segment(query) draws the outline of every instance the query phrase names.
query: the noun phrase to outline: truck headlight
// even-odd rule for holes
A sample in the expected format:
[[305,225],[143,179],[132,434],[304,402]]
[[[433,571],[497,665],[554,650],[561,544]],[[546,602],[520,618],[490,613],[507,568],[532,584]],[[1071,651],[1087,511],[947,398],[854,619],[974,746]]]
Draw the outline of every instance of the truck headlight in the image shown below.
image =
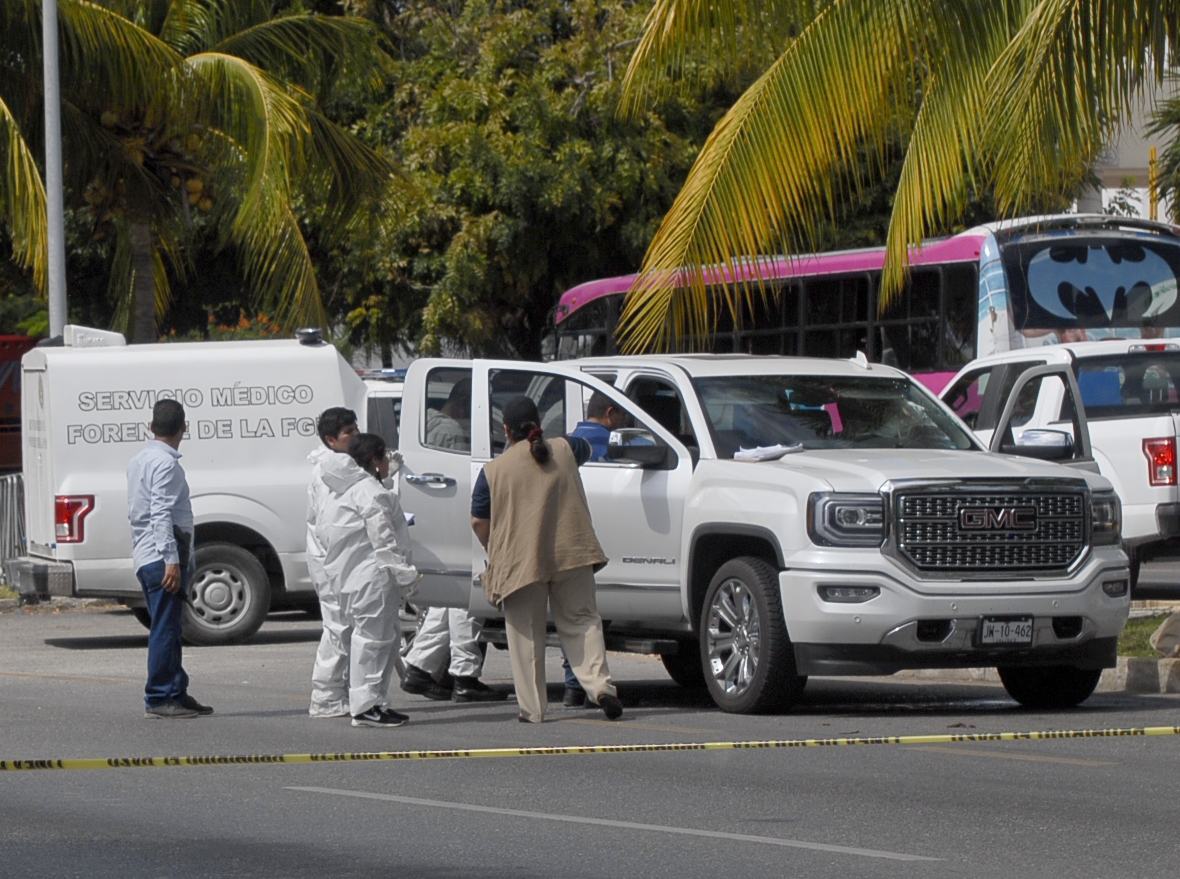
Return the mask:
[[885,506],[881,496],[873,494],[829,493],[813,493],[809,498],[808,532],[813,542],[820,545],[843,546],[880,546],[886,534]]
[[1116,492],[1095,492],[1091,498],[1091,545],[1118,545],[1121,541],[1121,504]]

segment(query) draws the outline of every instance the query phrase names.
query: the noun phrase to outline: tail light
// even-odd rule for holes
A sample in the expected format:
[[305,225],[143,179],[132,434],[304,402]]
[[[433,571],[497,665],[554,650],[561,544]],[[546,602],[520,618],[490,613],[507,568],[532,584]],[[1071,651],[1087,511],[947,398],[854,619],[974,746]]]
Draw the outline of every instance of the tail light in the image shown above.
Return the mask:
[[95,499],[93,495],[77,496],[55,496],[55,531],[57,543],[81,543],[84,539],[84,521],[87,515],[94,509]]
[[1176,459],[1177,455],[1175,437],[1143,439],[1143,451],[1149,462],[1149,482],[1152,487],[1177,485]]

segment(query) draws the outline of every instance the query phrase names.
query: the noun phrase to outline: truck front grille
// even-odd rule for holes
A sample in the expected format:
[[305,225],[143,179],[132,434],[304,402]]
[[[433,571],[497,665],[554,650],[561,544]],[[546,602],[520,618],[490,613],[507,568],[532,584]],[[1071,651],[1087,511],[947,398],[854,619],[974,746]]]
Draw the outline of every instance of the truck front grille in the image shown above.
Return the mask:
[[1087,550],[1086,494],[1082,491],[973,491],[969,488],[951,489],[907,489],[896,494],[897,530],[896,535],[898,553],[920,570],[933,572],[980,573],[1012,573],[1063,570],[1074,564]]

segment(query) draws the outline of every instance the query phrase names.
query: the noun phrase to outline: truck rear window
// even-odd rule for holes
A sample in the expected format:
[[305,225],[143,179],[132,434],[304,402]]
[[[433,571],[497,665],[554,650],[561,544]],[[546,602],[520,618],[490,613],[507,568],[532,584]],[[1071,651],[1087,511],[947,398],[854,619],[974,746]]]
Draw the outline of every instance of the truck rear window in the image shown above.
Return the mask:
[[752,375],[695,379],[694,383],[708,418],[719,457],[732,458],[737,449],[801,443],[807,449],[868,448],[977,449],[969,434],[940,406],[907,379],[840,376]]
[[1156,352],[1132,350],[1122,354],[1078,360],[1077,372],[1078,385],[1088,418],[1122,418],[1140,415],[1165,414],[1180,409],[1177,387],[1180,383],[1180,348],[1169,344],[1166,350]]

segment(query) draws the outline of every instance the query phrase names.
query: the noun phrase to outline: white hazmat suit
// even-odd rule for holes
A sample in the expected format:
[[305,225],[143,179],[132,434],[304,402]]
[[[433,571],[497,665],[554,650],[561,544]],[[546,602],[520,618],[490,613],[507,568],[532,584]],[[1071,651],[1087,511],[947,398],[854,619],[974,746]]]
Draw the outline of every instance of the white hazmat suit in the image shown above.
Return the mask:
[[350,628],[342,618],[339,597],[334,590],[324,569],[325,549],[317,537],[316,526],[322,516],[325,503],[331,493],[322,479],[321,461],[330,456],[342,457],[355,466],[355,462],[345,454],[321,445],[309,454],[308,461],[314,465],[308,491],[306,554],[309,574],[319,598],[323,627],[312,674],[313,687],[309,712],[312,717],[336,717],[348,715],[348,677]]
[[418,581],[418,574],[411,562],[407,524],[397,496],[361,468],[348,455],[332,454],[320,460],[321,479],[328,491],[316,525],[316,538],[325,551],[323,568],[332,589],[339,596],[342,622],[351,629],[348,645],[348,712],[355,717],[374,707],[388,706],[388,691],[400,641],[398,610],[403,595]]

